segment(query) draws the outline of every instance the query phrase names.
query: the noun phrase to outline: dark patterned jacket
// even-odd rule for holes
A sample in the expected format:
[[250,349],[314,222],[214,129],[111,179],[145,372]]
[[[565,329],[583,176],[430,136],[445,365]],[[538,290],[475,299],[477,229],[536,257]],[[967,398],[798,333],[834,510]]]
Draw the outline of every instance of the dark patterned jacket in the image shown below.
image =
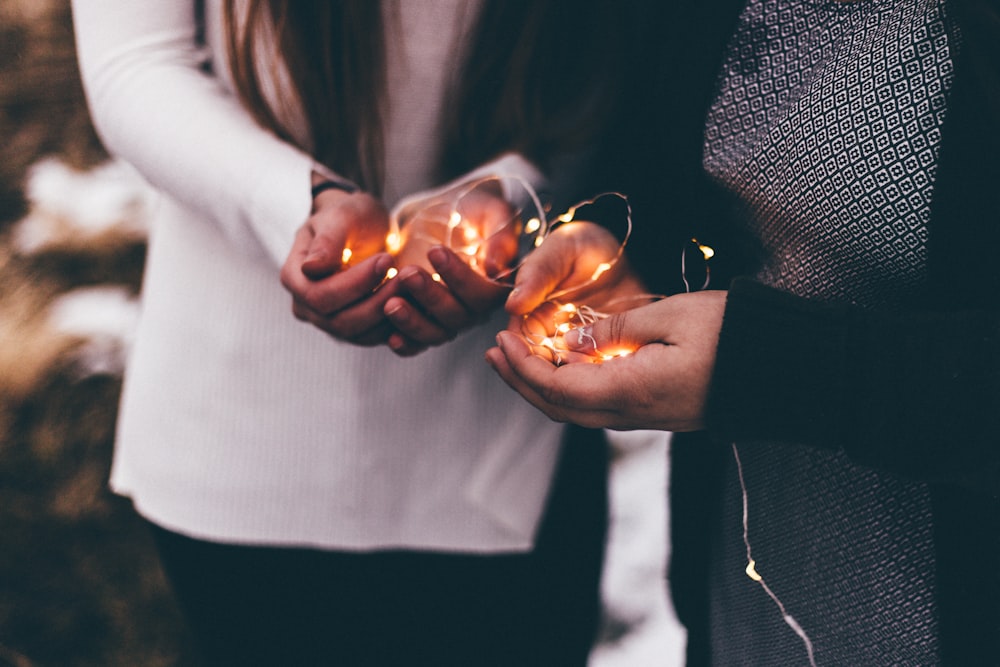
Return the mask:
[[[748,578],[747,591],[728,596],[717,591],[722,570],[730,565],[720,555],[720,540],[740,540],[739,525],[732,522],[734,473],[730,444],[736,442],[753,455],[805,452],[807,463],[834,458],[880,479],[902,480],[897,500],[906,513],[918,488],[926,495],[932,553],[933,632],[942,664],[1000,664],[1000,571],[994,561],[1000,550],[1000,296],[1000,43],[1000,4],[994,0],[956,0],[947,5],[961,35],[941,138],[927,236],[926,279],[918,295],[897,308],[883,309],[801,298],[744,277],[732,281],[709,403],[707,432],[676,437],[672,452],[672,545],[671,584],[678,613],[690,632],[690,664],[711,663],[720,602],[740,606],[739,597],[760,593]],[[661,24],[666,48],[657,74],[638,79],[636,95],[650,95],[634,114],[648,113],[651,128],[633,145],[631,182],[638,240],[630,244],[630,255],[655,286],[670,290],[677,245],[694,232],[716,248],[715,287],[732,276],[756,276],[759,246],[733,216],[701,169],[704,117],[714,94],[715,74],[743,1],[720,0],[705,7],[673,5]],[[871,610],[852,608],[851,584],[880,585],[881,553],[830,571],[845,572],[842,612],[864,616]],[[767,652],[749,633],[741,664],[761,664]],[[892,627],[880,627],[877,609],[865,622],[876,640],[892,641]],[[761,494],[794,481],[765,473],[757,480]],[[807,591],[798,591],[805,617],[825,625]],[[751,517],[759,522],[761,540],[781,534],[763,515],[754,516],[751,493]],[[840,534],[829,531],[830,543],[809,553],[809,558],[829,556]],[[811,547],[789,534],[778,547],[807,552]],[[833,518],[845,490],[829,491]],[[824,627],[815,634],[836,636],[837,627]],[[771,450],[754,448],[754,443],[781,443]],[[824,665],[822,643],[817,646],[817,662]]]

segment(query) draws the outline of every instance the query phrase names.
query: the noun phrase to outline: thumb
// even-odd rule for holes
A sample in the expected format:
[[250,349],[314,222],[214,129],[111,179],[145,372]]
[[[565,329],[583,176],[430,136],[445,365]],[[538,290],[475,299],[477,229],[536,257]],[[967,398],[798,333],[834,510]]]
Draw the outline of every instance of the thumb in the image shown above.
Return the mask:
[[306,276],[313,279],[324,277],[337,271],[341,266],[344,259],[344,250],[346,246],[346,235],[344,229],[327,227],[317,231],[306,250],[301,269]]
[[616,356],[631,353],[643,346],[653,342],[662,342],[662,332],[657,330],[655,319],[649,316],[647,309],[638,308],[612,314],[585,327],[568,332],[565,336],[565,342],[568,348],[574,351]]
[[506,311],[513,315],[523,315],[533,311],[543,304],[562,282],[572,271],[572,254],[557,251],[556,244],[542,244],[528,256],[527,260],[518,268],[513,289],[506,302]]

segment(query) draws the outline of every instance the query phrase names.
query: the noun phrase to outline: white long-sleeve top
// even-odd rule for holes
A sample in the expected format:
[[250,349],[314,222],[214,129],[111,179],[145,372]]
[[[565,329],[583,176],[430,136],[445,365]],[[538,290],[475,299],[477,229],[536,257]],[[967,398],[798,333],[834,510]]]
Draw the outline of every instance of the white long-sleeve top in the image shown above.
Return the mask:
[[[219,1],[206,1],[208,52],[198,46],[194,2],[73,0],[81,71],[96,127],[110,152],[134,165],[162,194],[154,215],[143,290],[143,314],[124,385],[111,484],[153,522],[192,536],[226,542],[350,549],[407,548],[489,553],[526,550],[531,546],[557,460],[561,429],[508,390],[484,363],[483,353],[505,322],[502,315],[450,343],[407,360],[382,348],[362,348],[342,343],[293,318],[278,274],[296,230],[309,215],[311,156],[259,128],[236,99],[226,77],[205,70],[206,57],[223,72],[224,47],[219,38]],[[434,185],[429,177],[440,146],[440,119],[446,80],[455,66],[455,38],[471,21],[478,5],[460,0],[393,1],[400,28],[388,36],[389,108],[386,124],[387,201]],[[488,167],[538,179],[529,164],[514,155]]]

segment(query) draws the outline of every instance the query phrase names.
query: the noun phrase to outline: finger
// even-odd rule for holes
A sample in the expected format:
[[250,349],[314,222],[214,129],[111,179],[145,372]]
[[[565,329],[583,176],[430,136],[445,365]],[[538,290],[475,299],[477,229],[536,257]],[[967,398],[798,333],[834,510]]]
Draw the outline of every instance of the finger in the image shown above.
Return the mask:
[[565,343],[570,349],[578,351],[599,351],[607,356],[633,352],[643,346],[655,342],[664,342],[670,327],[670,318],[660,303],[615,313],[590,325],[568,333],[565,337]]
[[314,234],[312,228],[308,225],[302,225],[296,232],[290,252],[283,265],[280,274],[281,283],[288,290],[294,294],[303,291],[309,282],[308,278],[304,275],[301,269],[302,263],[309,252],[309,248]]
[[301,269],[306,276],[315,279],[327,276],[338,270],[342,265],[344,252],[347,242],[347,226],[326,224],[317,227],[302,262]]
[[289,289],[297,301],[323,316],[328,316],[356,302],[367,300],[384,282],[387,286],[391,281],[385,282],[387,270],[392,267],[392,257],[385,252],[375,256],[320,280],[308,281],[304,284],[298,281],[290,281],[291,285],[297,289]]
[[532,252],[529,259],[521,265],[517,272],[514,289],[507,298],[505,309],[512,314],[525,314],[532,311],[547,299],[548,295],[553,293],[563,280],[573,273],[573,252],[566,236],[553,234],[541,245]]
[[410,339],[398,332],[393,332],[389,337],[387,343],[389,347],[397,356],[404,357],[412,357],[428,349],[429,346],[421,344]]
[[[447,287],[446,292],[455,297],[464,310],[456,310],[449,302],[435,303],[431,300],[421,304],[443,323],[447,325],[453,323],[455,317],[462,317],[465,312],[470,312],[479,320],[499,305],[509,291],[508,287],[495,283],[478,273],[464,262],[452,251],[442,246],[437,246],[428,251],[428,259]],[[427,296],[431,299],[443,293],[428,291]]]
[[[498,346],[487,351],[486,360],[507,384],[521,395],[531,404],[555,421],[576,423],[591,428],[600,428],[614,423],[614,413],[606,410],[594,407],[582,407],[571,404],[553,387],[558,385],[557,377],[572,366],[556,367],[533,355],[527,345],[518,345],[515,341],[517,336],[504,337],[498,335]],[[539,369],[549,381],[539,386],[538,378],[525,378],[522,362],[532,359],[549,367]],[[592,368],[598,368],[592,365],[586,365]],[[540,386],[546,387],[540,390]]]
[[384,314],[401,335],[401,339],[405,337],[417,345],[426,346],[440,345],[454,338],[458,331],[446,329],[440,326],[405,299],[398,297],[394,297],[385,303]]
[[517,266],[519,242],[517,230],[510,223],[495,231],[488,236],[483,243],[483,266],[486,276],[495,279],[499,276],[506,276]]
[[476,318],[456,296],[442,281],[434,280],[429,274],[418,267],[403,268],[397,278],[403,290],[407,293],[409,300],[444,328],[455,330],[463,329]]
[[390,326],[384,315],[385,303],[396,294],[393,283],[389,280],[383,288],[369,292],[366,297],[340,308],[333,310],[320,310],[301,300],[293,299],[293,313],[299,319],[311,322],[333,336],[344,339],[352,339],[380,325]]

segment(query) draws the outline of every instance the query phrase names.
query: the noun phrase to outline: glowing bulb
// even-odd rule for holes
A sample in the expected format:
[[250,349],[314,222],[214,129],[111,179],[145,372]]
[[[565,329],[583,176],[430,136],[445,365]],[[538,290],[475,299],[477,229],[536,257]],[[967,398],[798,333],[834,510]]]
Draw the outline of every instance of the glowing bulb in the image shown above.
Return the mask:
[[398,253],[401,247],[401,240],[400,235],[396,232],[390,232],[386,238],[386,245],[389,252],[393,254]]
[[539,230],[541,226],[541,221],[537,218],[532,218],[525,224],[525,232],[530,234],[535,232]]
[[559,216],[558,220],[562,222],[569,222],[573,220],[575,215],[575,209],[570,209],[565,213]]
[[601,263],[595,270],[590,280],[595,280],[605,272],[611,268],[611,264],[607,263]]
[[353,254],[351,248],[344,248],[342,254],[342,263],[347,264],[350,260]]
[[629,356],[632,352],[629,350],[624,350],[613,353],[602,353],[601,356],[602,361],[609,361],[617,358],[621,358]]
[[543,240],[544,242],[544,237],[540,236],[535,238],[534,245],[536,248],[543,244]]
[[441,282],[441,278],[440,274],[435,272],[431,275],[432,279],[436,282]]
[[762,581],[761,575],[756,571],[755,566],[755,559],[750,559],[746,567],[745,571],[748,577],[755,581],[759,582]]
[[714,256],[714,249],[707,245],[699,244],[699,249],[702,253],[706,261],[710,259]]
[[565,334],[569,332],[572,327],[569,323],[563,323],[557,326],[557,333],[561,334]]
[[458,226],[462,221],[462,215],[457,211],[453,211],[450,216],[449,223],[452,227]]
[[471,226],[463,227],[463,235],[464,239],[468,242],[472,242],[476,240],[478,236],[477,231],[473,228]]
[[575,313],[577,309],[575,305],[571,303],[560,305],[559,310],[567,313]]
[[395,277],[398,273],[398,271],[395,267],[391,267],[387,270],[386,275],[386,279],[391,279]]

